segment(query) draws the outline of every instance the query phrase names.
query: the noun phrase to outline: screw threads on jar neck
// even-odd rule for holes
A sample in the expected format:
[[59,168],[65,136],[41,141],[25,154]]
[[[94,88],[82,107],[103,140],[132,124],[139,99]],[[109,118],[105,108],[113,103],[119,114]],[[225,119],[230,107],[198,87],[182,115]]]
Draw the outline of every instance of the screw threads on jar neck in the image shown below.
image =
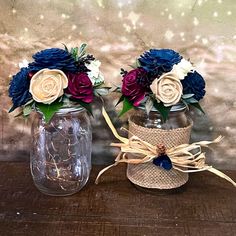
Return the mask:
[[145,110],[141,107],[139,107],[137,111],[130,117],[130,120],[137,124],[138,125],[148,128],[153,128],[169,130],[170,129],[182,128],[187,126],[191,123],[190,119],[186,114],[186,106],[184,105],[180,105],[176,106],[173,106],[170,112],[169,111],[168,119],[164,122],[163,118],[162,118],[160,113],[155,109],[152,109],[148,115]]

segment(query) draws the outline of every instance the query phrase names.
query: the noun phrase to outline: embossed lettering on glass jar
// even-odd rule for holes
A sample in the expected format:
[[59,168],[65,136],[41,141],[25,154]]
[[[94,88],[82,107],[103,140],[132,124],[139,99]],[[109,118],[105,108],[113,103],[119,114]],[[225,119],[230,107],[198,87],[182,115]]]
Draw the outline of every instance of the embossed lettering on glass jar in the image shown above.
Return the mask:
[[81,107],[75,108],[61,108],[53,117],[49,123],[46,124],[40,113],[35,114],[37,116],[32,125],[32,142],[30,166],[31,166],[31,173],[36,187],[42,192],[49,195],[60,196],[64,196],[73,194],[79,191],[87,182],[90,174],[91,166],[92,134],[89,116],[86,111]]
[[[137,136],[145,141],[149,142],[153,145],[164,144],[165,148],[169,148],[185,143],[189,143],[190,136],[192,124],[192,121],[188,115],[186,115],[186,108],[184,104],[181,103],[173,106],[172,107],[166,122],[163,122],[159,112],[154,109],[147,115],[145,111],[144,107],[139,107],[138,111],[136,111],[130,116],[129,123],[129,129],[130,133]],[[127,171],[127,176],[130,181],[136,185],[148,189],[163,189],[167,190],[174,189],[178,188],[185,184],[188,180],[188,174],[176,170],[172,168],[171,170],[166,170],[162,168],[151,163],[134,165],[136,164],[128,164]]]

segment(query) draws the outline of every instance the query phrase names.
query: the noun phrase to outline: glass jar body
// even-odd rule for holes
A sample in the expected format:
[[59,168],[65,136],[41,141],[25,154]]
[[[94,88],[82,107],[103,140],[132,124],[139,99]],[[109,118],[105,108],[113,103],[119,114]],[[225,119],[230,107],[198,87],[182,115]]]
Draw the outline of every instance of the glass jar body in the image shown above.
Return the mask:
[[48,124],[45,122],[41,114],[37,113],[32,126],[32,139],[30,163],[32,177],[37,188],[42,192],[48,195],[59,196],[64,196],[73,194],[79,191],[87,182],[90,174],[91,166],[92,136],[90,121],[86,111],[83,109],[63,109],[56,113]]

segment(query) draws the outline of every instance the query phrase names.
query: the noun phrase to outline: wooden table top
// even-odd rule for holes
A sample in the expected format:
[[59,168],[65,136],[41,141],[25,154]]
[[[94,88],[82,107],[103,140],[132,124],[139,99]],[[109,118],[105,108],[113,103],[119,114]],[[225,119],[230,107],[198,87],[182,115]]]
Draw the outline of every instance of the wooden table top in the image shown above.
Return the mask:
[[[34,186],[30,173],[28,163],[24,162],[0,162],[0,236],[15,235],[28,235],[32,236],[37,235],[46,235],[51,236],[58,235],[69,236],[73,235],[100,236],[113,236],[117,235],[124,236],[154,235],[163,236],[184,235],[231,236],[236,235],[236,189],[229,183],[210,173],[205,172],[192,174],[186,188],[183,192],[172,194],[163,194],[159,193],[155,194],[147,193],[139,190],[126,179],[125,172],[125,165],[118,166],[108,171],[103,175],[102,180],[99,185],[94,184],[95,177],[102,166],[94,166],[91,173],[91,177],[86,187],[76,194],[68,197],[52,197],[41,194]],[[225,171],[231,178],[236,179],[236,171]]]

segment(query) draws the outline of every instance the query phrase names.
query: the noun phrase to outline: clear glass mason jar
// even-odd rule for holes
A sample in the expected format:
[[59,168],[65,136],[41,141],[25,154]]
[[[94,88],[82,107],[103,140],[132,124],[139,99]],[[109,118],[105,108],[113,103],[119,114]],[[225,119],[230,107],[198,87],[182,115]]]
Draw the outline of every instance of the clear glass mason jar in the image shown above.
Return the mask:
[[36,117],[32,125],[32,142],[30,160],[31,173],[36,187],[44,194],[56,196],[64,196],[74,194],[84,187],[89,178],[91,167],[92,135],[90,121],[87,111],[81,107],[76,108],[64,108],[59,110],[53,117],[49,123],[46,124],[41,114],[37,112]]
[[[172,107],[169,114],[168,119],[164,122],[159,112],[154,108],[148,115],[143,107],[139,107],[134,113],[132,113],[129,119],[129,128],[130,134],[135,135],[147,142],[153,145],[163,144],[168,149],[184,143],[189,143],[190,136],[191,132],[192,122],[191,118],[186,113],[186,106],[182,102]],[[185,184],[188,180],[188,174],[178,171],[173,168],[170,170],[166,170],[150,162],[136,165],[134,164],[127,164],[127,176],[130,181],[139,188],[149,192],[151,191],[157,192],[160,190],[167,192],[175,191]]]

